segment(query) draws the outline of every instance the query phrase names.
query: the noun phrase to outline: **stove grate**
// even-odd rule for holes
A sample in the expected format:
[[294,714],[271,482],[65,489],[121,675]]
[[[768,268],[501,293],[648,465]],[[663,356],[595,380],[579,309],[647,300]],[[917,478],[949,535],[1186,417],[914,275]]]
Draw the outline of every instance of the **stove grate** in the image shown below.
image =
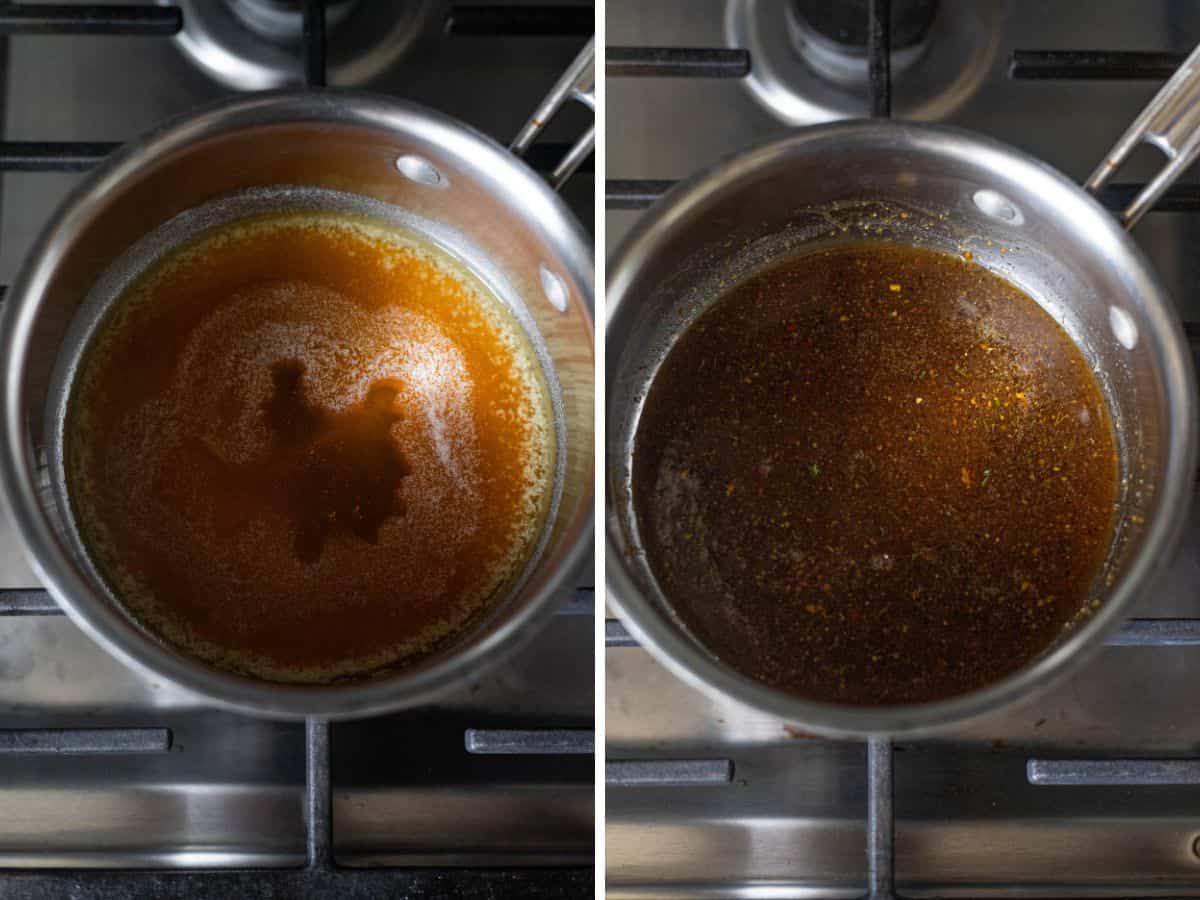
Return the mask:
[[6,3],[0,9],[0,34],[50,35],[169,36],[180,32],[183,22],[181,11],[176,7],[144,4],[116,6],[88,5],[69,5],[55,6]]
[[[369,900],[401,896],[415,900],[453,896],[476,900],[500,898],[555,898],[587,895],[593,887],[592,869],[585,867],[468,869],[434,868],[338,867],[333,855],[330,768],[330,722],[313,718],[306,722],[306,783],[304,805],[307,862],[302,868],[242,869],[114,870],[108,869],[0,870],[0,897],[42,900],[67,896],[105,900],[156,900],[160,897],[245,899],[338,897],[347,900]],[[164,729],[94,730],[90,737],[94,745],[85,752],[131,752],[168,749],[161,744],[170,734]],[[63,732],[53,739],[42,734],[43,739],[67,748],[78,744],[84,732]],[[4,752],[6,733],[0,731],[0,752]],[[51,752],[72,752],[69,748]]]

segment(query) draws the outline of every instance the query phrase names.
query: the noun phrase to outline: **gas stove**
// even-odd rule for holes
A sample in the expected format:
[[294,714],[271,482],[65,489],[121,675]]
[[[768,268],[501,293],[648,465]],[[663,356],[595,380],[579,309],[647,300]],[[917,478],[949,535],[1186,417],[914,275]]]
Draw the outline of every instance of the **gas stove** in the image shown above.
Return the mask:
[[[0,897],[325,896],[555,896],[589,893],[593,880],[593,679],[592,566],[588,563],[550,626],[509,663],[434,706],[390,717],[334,724],[267,721],[212,709],[171,686],[130,672],[83,636],[41,589],[6,518],[0,515]],[[39,229],[85,171],[118,145],[195,106],[240,91],[325,81],[397,96],[443,110],[507,144],[593,32],[593,4],[562,1],[533,8],[510,4],[380,3],[376,0],[340,0],[325,5],[323,29],[311,4],[270,0],[195,0],[156,6],[3,4],[0,13],[3,131],[0,135],[0,284],[9,284]],[[591,118],[571,108],[552,125],[530,159],[537,167],[554,163]],[[582,223],[592,225],[594,181],[589,165],[563,191]]]
[[[1121,633],[1080,675],[1038,700],[934,740],[866,744],[820,740],[779,721],[703,695],[676,679],[630,640],[617,620],[608,621],[606,741],[608,771],[606,872],[611,898],[929,896],[1146,897],[1200,895],[1200,583],[1200,514],[1194,512],[1184,541],[1168,572]],[[959,4],[893,0],[892,73],[884,80],[870,53],[867,7],[887,3],[739,0],[672,0],[655,4],[610,0],[607,8],[607,242],[611,253],[643,209],[671,183],[738,149],[797,125],[875,113],[951,123],[1008,141],[1082,181],[1200,37],[1200,9],[1178,2],[1070,4],[1021,0]],[[1200,334],[1200,193],[1194,177],[1176,187],[1134,233],[1172,292],[1190,335]],[[1156,163],[1148,152],[1120,174],[1128,182],[1144,181]],[[1103,195],[1114,208],[1132,192],[1125,184]]]

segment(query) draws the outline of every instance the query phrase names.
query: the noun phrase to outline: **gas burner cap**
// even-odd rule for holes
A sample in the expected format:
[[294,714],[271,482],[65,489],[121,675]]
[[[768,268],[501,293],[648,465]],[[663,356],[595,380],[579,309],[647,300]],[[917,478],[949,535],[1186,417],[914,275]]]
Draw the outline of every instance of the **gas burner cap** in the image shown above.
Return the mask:
[[[189,58],[210,76],[234,90],[256,91],[303,83],[302,37],[303,17],[299,0],[173,0],[181,9],[184,25],[175,41]],[[445,18],[446,0],[329,0],[326,10],[328,82],[339,87],[364,84],[386,70]]]
[[[301,40],[303,33],[303,4],[298,0],[223,0],[241,23],[266,39],[284,44]],[[325,7],[326,27],[331,31],[341,24],[354,7],[358,5],[359,0],[327,0]]]
[[[863,5],[861,27],[822,15],[816,4],[817,19],[809,15],[809,3],[773,0],[727,0],[724,31],[729,46],[749,50],[752,70],[745,80],[756,100],[781,121],[796,125],[867,115],[868,105],[865,4],[848,4],[849,8]],[[895,11],[892,39],[893,108],[896,116],[916,120],[945,120],[978,90],[994,62],[1000,40],[1004,0],[978,0],[970,3],[912,2]]]
[[[791,0],[787,23],[793,45],[810,67],[827,80],[851,90],[865,91],[869,84],[868,39],[868,0],[843,0],[837,4],[824,0]],[[921,57],[929,45],[929,32],[938,8],[937,0],[895,0],[891,7],[891,70],[893,78],[897,78]]]

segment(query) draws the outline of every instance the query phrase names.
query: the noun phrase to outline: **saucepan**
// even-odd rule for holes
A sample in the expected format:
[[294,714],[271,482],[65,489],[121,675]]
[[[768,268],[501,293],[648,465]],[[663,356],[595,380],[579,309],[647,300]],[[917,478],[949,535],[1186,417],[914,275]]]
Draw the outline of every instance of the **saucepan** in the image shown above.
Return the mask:
[[[551,615],[574,586],[567,582],[591,548],[593,501],[593,258],[590,240],[553,188],[519,158],[552,114],[569,99],[590,105],[594,70],[590,42],[510,150],[444,114],[396,99],[330,91],[264,93],[202,109],[122,148],[82,182],[44,230],[8,294],[0,329],[3,352],[4,436],[0,472],[11,510],[35,571],[68,615],[99,644],[130,665],[220,705],[256,713],[289,717],[366,715],[421,703],[478,675],[484,665],[500,660]],[[296,197],[332,192],[403,210],[410,228],[428,222],[430,239],[460,259],[505,302],[531,339],[548,385],[557,439],[554,496],[538,549],[519,583],[454,640],[410,666],[373,678],[326,685],[277,684],[218,670],[165,644],[133,619],[89,564],[73,525],[62,473],[61,433],[63,377],[82,350],[76,317],[93,287],[132,246],[190,211],[226,198],[250,198],[246,212],[269,212],[273,197]],[[591,149],[590,131],[561,163],[552,180],[560,185]],[[239,201],[211,207],[236,216]]]
[[[837,737],[894,736],[936,732],[1034,695],[1083,665],[1122,621],[1169,561],[1187,515],[1196,455],[1196,398],[1190,353],[1170,298],[1138,246],[1093,195],[1143,139],[1161,148],[1170,161],[1122,214],[1123,225],[1132,226],[1200,152],[1200,51],[1192,54],[1082,188],[1057,171],[1011,146],[956,128],[885,120],[851,121],[804,128],[727,158],[670,190],[636,225],[609,266],[607,293],[607,584],[610,601],[634,637],[679,676],[696,687],[820,733]],[[656,581],[639,534],[632,485],[633,458],[639,415],[660,365],[676,340],[718,295],[771,262],[819,248],[832,234],[961,253],[969,249],[974,261],[1020,287],[1054,317],[1089,361],[1111,409],[1119,455],[1118,499],[1111,548],[1096,583],[1094,607],[1083,611],[1037,658],[1002,679],[948,699],[905,705],[856,706],[814,702],[748,678],[715,656],[692,634]]]

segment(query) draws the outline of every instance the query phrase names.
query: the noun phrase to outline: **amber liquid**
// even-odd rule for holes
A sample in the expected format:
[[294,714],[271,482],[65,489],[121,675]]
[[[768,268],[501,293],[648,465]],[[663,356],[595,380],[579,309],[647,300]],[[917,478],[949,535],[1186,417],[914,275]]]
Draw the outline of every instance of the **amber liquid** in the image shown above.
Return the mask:
[[498,299],[444,253],[388,227],[337,215],[308,213],[267,218],[222,229],[160,262],[116,302],[90,345],[72,392],[67,431],[68,487],[82,535],[95,562],[133,615],[163,638],[220,666],[276,681],[314,682],[359,676],[413,660],[459,632],[512,582],[536,543],[548,504],[554,450],[546,388],[526,337]]
[[867,244],[796,258],[751,277],[714,303],[677,342],[653,382],[635,438],[633,498],[649,563],[666,595],[698,638],[727,663],[775,687],[821,701],[873,705],[933,701],[988,685],[1038,656],[1084,608],[1111,541],[1117,485],[1117,450],[1106,404],[1086,361],[1059,324],[1018,288],[970,262],[928,250]]

